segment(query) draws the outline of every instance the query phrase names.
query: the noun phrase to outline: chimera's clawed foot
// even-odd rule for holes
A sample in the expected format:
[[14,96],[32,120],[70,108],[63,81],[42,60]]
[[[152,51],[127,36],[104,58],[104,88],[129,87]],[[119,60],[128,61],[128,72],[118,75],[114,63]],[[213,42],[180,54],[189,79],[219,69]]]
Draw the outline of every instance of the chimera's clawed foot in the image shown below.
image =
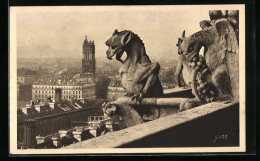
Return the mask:
[[180,104],[179,109],[180,112],[183,111],[196,107],[200,105],[201,105],[200,101],[199,101],[195,99],[189,99],[185,101]]
[[131,100],[133,101],[134,99],[137,104],[138,101],[140,105],[143,98],[143,94],[141,93],[138,94],[135,94],[132,98]]

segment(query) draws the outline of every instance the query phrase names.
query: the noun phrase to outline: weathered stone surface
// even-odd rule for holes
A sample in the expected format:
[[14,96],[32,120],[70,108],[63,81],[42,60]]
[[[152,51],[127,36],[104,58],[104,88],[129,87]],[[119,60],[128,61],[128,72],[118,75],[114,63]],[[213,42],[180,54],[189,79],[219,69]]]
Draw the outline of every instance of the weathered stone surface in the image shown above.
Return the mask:
[[[116,60],[121,61],[122,65],[119,70],[119,73],[121,80],[122,87],[124,88],[128,96],[131,96],[133,100],[141,102],[143,98],[148,97],[163,97],[163,89],[160,81],[158,76],[160,68],[160,66],[158,62],[152,63],[149,57],[146,53],[145,49],[144,44],[138,35],[126,30],[119,32],[115,30],[112,35],[112,37],[108,39],[105,43],[109,48],[106,52],[108,59],[112,59],[113,56],[116,55]],[[121,58],[125,51],[127,55],[127,59],[123,60]],[[154,116],[152,115],[157,115],[157,111],[155,114],[152,112],[148,115]]]
[[[188,99],[189,98],[144,98],[141,103],[134,101],[132,101],[131,97],[128,97],[124,96],[126,97],[122,97],[115,101],[110,103],[111,104],[111,108],[106,106],[106,109],[104,109],[105,114],[106,113],[112,114],[110,113],[116,114],[122,117],[125,122],[127,127],[129,127],[142,123],[143,123],[144,119],[145,121],[158,119],[159,117],[171,114],[177,112],[180,104]],[[110,111],[113,110],[115,111]]]
[[191,92],[191,88],[177,87],[169,89],[164,89],[164,96],[162,97],[166,98],[170,98],[168,97],[174,98],[172,97],[179,98],[192,98],[194,97]]
[[117,111],[118,115],[120,115],[123,119],[127,127],[129,127],[139,124],[143,123],[143,119],[139,114],[134,108],[130,106],[125,104],[122,104],[117,107]]
[[[209,90],[205,89],[201,91],[197,91],[196,88],[190,87],[193,89],[193,93],[199,101],[209,102],[213,101],[217,97],[227,97],[232,98],[237,101],[239,98],[239,85],[239,76],[238,78],[239,70],[239,66],[238,62],[239,57],[238,42],[238,11],[216,10],[211,10],[209,13],[211,19],[210,24],[208,20],[201,21],[200,24],[207,24],[202,26],[202,30],[195,33],[187,37],[183,36],[178,39],[178,52],[180,55],[180,59],[176,71],[178,76],[182,69],[183,71],[185,83],[188,85],[190,81],[192,85],[197,86],[199,80],[195,80],[190,78],[192,75],[193,77],[201,72],[192,72],[197,69],[191,65],[193,60],[197,57],[202,46],[208,50],[204,50],[204,54],[205,62],[209,71],[205,76],[201,77],[203,82],[207,82],[211,86],[208,86]],[[190,68],[187,67],[189,64]],[[189,61],[188,63],[185,61]]]
[[187,100],[187,98],[144,98],[141,103],[141,104],[137,102],[131,100],[131,97],[122,97],[117,100],[113,102],[112,103],[112,104],[119,105],[123,104],[139,106],[149,105],[156,106],[156,105],[161,106],[179,106],[179,104],[183,101]]
[[64,147],[65,149],[94,148],[113,148],[121,146],[125,144],[133,142],[164,130],[180,125],[189,121],[195,120],[220,110],[228,108],[232,106],[237,105],[238,109],[238,103],[236,102],[227,103],[225,102],[214,102],[207,104],[191,109],[171,115],[160,118],[156,120],[133,126],[129,128],[118,131],[107,133],[106,135],[78,143]]

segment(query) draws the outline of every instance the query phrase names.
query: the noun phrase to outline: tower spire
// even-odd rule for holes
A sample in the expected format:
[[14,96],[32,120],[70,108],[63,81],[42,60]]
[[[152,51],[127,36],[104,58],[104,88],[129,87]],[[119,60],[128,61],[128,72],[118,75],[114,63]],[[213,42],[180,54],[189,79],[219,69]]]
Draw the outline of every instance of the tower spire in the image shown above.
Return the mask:
[[95,47],[94,40],[91,41],[90,39],[88,42],[87,35],[85,35],[85,39],[84,42],[82,50],[83,49],[82,53],[83,51],[82,66],[82,74],[88,74],[86,73],[90,74],[95,75]]

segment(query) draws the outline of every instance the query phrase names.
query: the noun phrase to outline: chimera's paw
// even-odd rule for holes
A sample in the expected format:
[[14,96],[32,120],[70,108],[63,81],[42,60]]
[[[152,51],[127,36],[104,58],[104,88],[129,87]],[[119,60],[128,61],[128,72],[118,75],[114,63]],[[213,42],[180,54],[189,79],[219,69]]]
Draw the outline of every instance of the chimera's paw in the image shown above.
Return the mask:
[[198,100],[194,99],[189,99],[183,102],[179,105],[179,110],[180,112],[183,111],[193,108],[200,105],[200,102]]
[[133,101],[134,99],[137,104],[138,101],[141,105],[141,102],[143,98],[143,94],[141,93],[137,94],[135,94],[132,98],[131,100]]
[[194,103],[187,103],[189,102],[181,104],[179,108],[180,112],[183,111],[190,109],[195,107]]

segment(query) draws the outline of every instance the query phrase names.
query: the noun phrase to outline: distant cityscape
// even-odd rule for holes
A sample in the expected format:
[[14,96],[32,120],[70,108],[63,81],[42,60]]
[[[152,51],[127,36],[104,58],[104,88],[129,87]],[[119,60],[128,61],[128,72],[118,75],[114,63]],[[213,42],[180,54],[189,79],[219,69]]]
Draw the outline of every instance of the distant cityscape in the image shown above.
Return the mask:
[[[92,123],[96,121],[100,123],[104,118],[101,106],[102,102],[112,101],[117,99],[125,94],[125,92],[121,85],[120,79],[118,75],[118,70],[120,66],[120,62],[111,62],[105,58],[96,58],[95,53],[95,45],[94,41],[88,40],[86,36],[82,46],[82,57],[77,59],[73,58],[18,58],[17,63],[17,121],[18,148],[57,148],[60,146],[49,145],[47,139],[51,140],[62,133],[66,133],[82,125],[89,124],[90,127],[97,126]],[[152,60],[160,63],[161,67],[159,76],[164,89],[173,88],[176,84],[174,79],[175,65],[175,59],[161,59],[159,60]],[[115,124],[121,121],[116,119]],[[94,136],[98,135],[96,130]],[[101,127],[99,123],[98,127]],[[97,130],[99,128],[93,128]]]

